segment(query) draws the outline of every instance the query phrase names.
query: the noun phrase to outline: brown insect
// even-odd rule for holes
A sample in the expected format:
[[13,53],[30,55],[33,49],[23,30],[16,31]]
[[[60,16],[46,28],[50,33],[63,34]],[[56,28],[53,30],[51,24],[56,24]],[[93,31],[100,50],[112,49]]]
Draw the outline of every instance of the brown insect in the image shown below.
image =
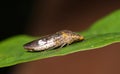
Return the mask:
[[39,39],[32,41],[24,45],[24,48],[28,50],[29,51],[40,51],[49,49],[53,49],[57,47],[62,47],[66,45],[68,45],[76,41],[81,41],[85,38],[84,37],[74,32],[67,30],[63,30],[61,31],[55,33],[55,34],[44,36]]

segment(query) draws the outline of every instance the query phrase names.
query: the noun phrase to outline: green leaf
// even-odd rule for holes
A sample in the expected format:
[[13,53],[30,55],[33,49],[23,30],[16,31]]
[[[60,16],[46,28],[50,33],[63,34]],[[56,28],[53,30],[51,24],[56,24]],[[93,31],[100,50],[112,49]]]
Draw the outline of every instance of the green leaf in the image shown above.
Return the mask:
[[93,35],[100,34],[113,33],[120,33],[120,29],[119,31],[120,25],[120,10],[118,10],[109,15],[98,21],[94,23],[92,27],[90,27],[90,30],[89,28],[86,32],[85,30],[85,36],[87,34],[88,35],[95,34]]
[[24,44],[34,39],[36,39],[36,38],[24,35],[15,36],[6,40],[5,40],[1,42],[0,43],[0,67],[4,67],[13,65],[25,62],[27,62],[35,60],[42,59],[55,56],[61,56],[76,52],[81,51],[89,50],[98,48],[103,47],[107,45],[109,45],[113,43],[120,42],[120,29],[119,31],[120,25],[120,10],[116,11],[109,15],[99,21],[95,22],[92,27],[86,31],[83,32],[79,32],[79,34],[82,34],[85,38],[85,40],[81,42],[74,43],[70,45],[65,47],[52,50],[48,50],[40,52],[28,52],[23,48],[23,44]]

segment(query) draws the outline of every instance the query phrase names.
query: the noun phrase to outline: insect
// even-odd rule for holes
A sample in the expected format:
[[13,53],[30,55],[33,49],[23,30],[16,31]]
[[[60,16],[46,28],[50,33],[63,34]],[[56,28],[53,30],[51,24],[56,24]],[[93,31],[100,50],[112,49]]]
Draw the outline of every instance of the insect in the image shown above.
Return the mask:
[[84,37],[74,32],[67,30],[63,30],[58,32],[57,32],[54,34],[41,37],[40,39],[34,40],[30,42],[25,44],[24,47],[26,49],[28,50],[26,51],[40,51],[49,49],[53,49],[59,47],[64,47],[62,46],[68,45],[76,41],[81,41],[85,38]]

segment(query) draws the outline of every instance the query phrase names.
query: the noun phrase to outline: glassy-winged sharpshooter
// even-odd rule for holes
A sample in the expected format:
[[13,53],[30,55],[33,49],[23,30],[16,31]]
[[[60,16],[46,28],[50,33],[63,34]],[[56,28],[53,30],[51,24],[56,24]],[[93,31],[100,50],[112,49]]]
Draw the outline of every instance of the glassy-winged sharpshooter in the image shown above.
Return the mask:
[[67,30],[64,30],[57,32],[54,34],[41,37],[40,39],[34,40],[30,42],[25,44],[24,47],[26,49],[28,50],[26,51],[40,51],[49,49],[53,49],[58,47],[62,47],[66,45],[68,45],[74,42],[78,41],[82,41],[84,38],[84,37],[74,32]]

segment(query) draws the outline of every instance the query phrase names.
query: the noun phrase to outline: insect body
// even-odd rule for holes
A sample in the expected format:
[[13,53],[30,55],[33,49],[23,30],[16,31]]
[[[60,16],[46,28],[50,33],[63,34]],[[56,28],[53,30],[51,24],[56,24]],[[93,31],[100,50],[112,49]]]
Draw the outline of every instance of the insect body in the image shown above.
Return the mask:
[[24,48],[28,50],[29,51],[39,51],[43,50],[52,49],[58,47],[62,47],[67,44],[68,45],[76,41],[82,41],[84,39],[83,36],[80,35],[74,32],[67,30],[63,30],[61,31],[54,33],[56,34],[49,35],[42,37],[41,38],[30,42],[24,45]]

